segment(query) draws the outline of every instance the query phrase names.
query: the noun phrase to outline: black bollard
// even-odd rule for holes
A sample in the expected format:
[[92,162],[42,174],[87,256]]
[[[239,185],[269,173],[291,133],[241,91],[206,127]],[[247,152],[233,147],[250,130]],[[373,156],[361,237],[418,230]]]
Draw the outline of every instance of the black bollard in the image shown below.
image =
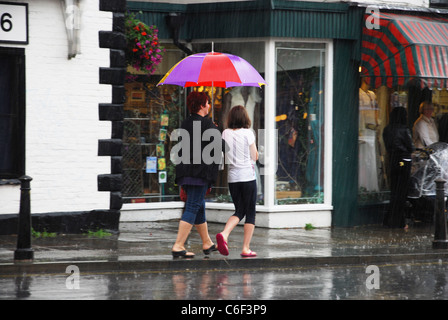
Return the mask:
[[34,257],[34,251],[31,247],[31,221],[30,198],[30,182],[32,178],[26,175],[19,178],[21,182],[20,212],[19,213],[17,248],[14,253],[14,260],[21,261],[32,261]]
[[435,212],[434,220],[435,224],[435,229],[433,245],[432,247],[435,249],[448,249],[447,230],[447,221],[445,212],[444,187],[445,181],[441,179],[436,179],[436,189]]

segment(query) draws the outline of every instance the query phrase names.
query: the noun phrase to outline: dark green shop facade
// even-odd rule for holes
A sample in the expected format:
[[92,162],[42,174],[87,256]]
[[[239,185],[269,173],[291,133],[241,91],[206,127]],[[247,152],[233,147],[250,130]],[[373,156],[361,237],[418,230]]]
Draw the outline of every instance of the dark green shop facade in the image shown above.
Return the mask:
[[[161,88],[154,85],[168,69],[185,56],[193,53],[209,51],[226,52],[238,55],[250,62],[264,77],[268,85],[262,88],[213,89],[215,103],[212,115],[222,130],[226,112],[232,105],[243,104],[248,108],[261,152],[265,151],[265,158],[259,166],[259,207],[276,217],[288,219],[287,212],[304,210],[312,213],[329,212],[332,226],[350,226],[381,223],[388,200],[387,190],[372,197],[363,197],[358,185],[359,91],[361,81],[360,70],[365,7],[347,3],[329,3],[271,0],[212,3],[187,5],[127,1],[128,10],[137,13],[137,18],[149,25],[157,25],[160,40],[166,48],[164,61],[151,77],[140,75],[138,80],[127,84],[127,101],[125,105],[125,119],[145,118],[156,110],[154,94],[164,97],[159,110],[182,104],[187,90],[179,88]],[[123,190],[123,203],[130,206],[142,202],[162,206],[177,202],[178,190],[169,187],[172,173],[167,163],[167,180],[156,179],[143,175],[139,191]],[[220,205],[231,210],[224,174],[219,180],[209,201],[219,209]],[[143,157],[156,154],[150,145],[169,145],[168,141],[150,141],[151,128],[138,127],[148,133],[147,137],[138,140],[142,142]],[[157,128],[156,133],[174,128],[185,115],[184,106],[176,113],[169,113],[169,127]],[[126,162],[123,154],[123,184],[126,189]],[[127,141],[125,125],[124,146]],[[146,92],[143,98],[139,93]]]

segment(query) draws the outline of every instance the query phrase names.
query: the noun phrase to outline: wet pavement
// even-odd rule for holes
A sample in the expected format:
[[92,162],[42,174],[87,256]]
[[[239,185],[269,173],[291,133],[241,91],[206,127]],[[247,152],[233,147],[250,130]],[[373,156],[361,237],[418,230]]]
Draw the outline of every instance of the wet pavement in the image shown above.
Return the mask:
[[[58,235],[54,237],[33,238],[34,261],[30,263],[14,262],[13,257],[17,239],[16,235],[0,236],[0,299],[114,299],[187,300],[171,311],[177,316],[190,301],[215,300],[270,300],[325,299],[331,300],[366,299],[382,300],[397,299],[448,299],[448,250],[431,248],[434,238],[433,227],[426,225],[415,226],[407,231],[373,226],[347,228],[289,229],[274,229],[256,228],[251,248],[259,254],[256,258],[240,258],[243,228],[239,225],[230,236],[229,243],[230,255],[225,257],[214,251],[210,256],[203,255],[201,241],[194,228],[186,244],[187,249],[196,253],[195,259],[172,258],[170,250],[177,233],[178,221],[162,222],[126,222],[120,224],[120,233],[102,237],[87,235]],[[223,224],[208,224],[212,238],[223,229]],[[374,266],[377,270],[370,271],[368,266]]]
[[[259,254],[256,258],[240,258],[243,227],[237,226],[229,240],[230,255],[225,257],[216,252],[207,257],[203,253],[200,239],[196,231],[192,231],[186,247],[197,254],[194,259],[174,259],[169,252],[176,236],[178,221],[141,223],[120,223],[120,233],[103,237],[84,235],[59,235],[55,237],[33,238],[34,259],[33,263],[15,263],[13,259],[17,236],[0,236],[0,300],[34,299],[143,300],[178,300],[177,304],[168,308],[173,315],[180,315],[183,309],[195,302],[198,306],[206,300],[214,300],[224,316],[226,308],[236,301],[251,300],[252,306],[259,300],[272,311],[277,307],[295,308],[293,304],[271,306],[266,300],[291,300],[304,299],[333,300],[448,299],[448,250],[437,250],[432,248],[433,228],[427,225],[417,226],[407,231],[374,226],[351,228],[327,228],[310,230],[298,229],[272,229],[256,228],[251,248]],[[210,224],[209,228],[212,238],[223,229],[223,224]],[[369,266],[378,269],[372,271]]]
[[[252,242],[251,249],[257,252],[258,256],[254,258],[240,258],[243,228],[239,225],[230,236],[229,243],[230,256],[225,257],[214,251],[210,256],[203,255],[201,241],[194,228],[186,244],[187,249],[196,253],[196,257],[192,259],[172,258],[171,249],[177,233],[178,221],[165,222],[120,222],[120,233],[100,238],[83,234],[77,235],[59,235],[55,237],[33,238],[34,259],[33,263],[15,263],[13,259],[17,236],[0,236],[0,274],[55,272],[65,273],[65,266],[75,263],[85,271],[100,270],[104,271],[129,270],[164,270],[250,268],[271,268],[315,265],[368,264],[405,261],[437,260],[448,261],[448,250],[431,248],[434,238],[433,227],[426,225],[413,227],[406,231],[399,229],[389,229],[377,226],[345,228],[319,228],[311,230],[299,229],[276,229],[256,228]],[[213,241],[217,232],[222,231],[223,225],[210,223],[208,228]]]
[[448,300],[448,263],[440,261],[426,261],[394,264],[378,264],[377,286],[369,286],[371,273],[366,272],[366,265],[346,265],[317,267],[313,266],[279,268],[274,270],[258,269],[193,270],[181,271],[153,271],[149,270],[112,272],[98,271],[85,273],[81,270],[77,288],[70,287],[69,274],[0,275],[0,300],[32,299],[47,300],[152,300],[183,300],[171,305],[165,316],[180,316],[182,307],[190,305],[205,306],[204,300],[215,301],[212,305],[221,306],[223,313],[227,305],[234,306],[236,300],[242,305],[264,305],[270,312],[280,306],[292,311],[298,307],[296,302],[273,304],[266,301],[322,300]]

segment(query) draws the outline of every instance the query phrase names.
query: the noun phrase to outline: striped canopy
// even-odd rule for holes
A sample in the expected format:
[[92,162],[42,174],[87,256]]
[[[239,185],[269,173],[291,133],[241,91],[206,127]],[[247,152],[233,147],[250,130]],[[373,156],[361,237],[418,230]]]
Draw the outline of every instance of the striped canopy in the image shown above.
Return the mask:
[[[361,75],[371,87],[404,85],[411,79],[419,80],[422,87],[439,88],[448,88],[448,20],[440,18],[392,14],[388,13],[374,13],[366,15],[366,26],[370,25],[372,28],[364,27],[363,29]],[[372,27],[380,25],[378,30]]]

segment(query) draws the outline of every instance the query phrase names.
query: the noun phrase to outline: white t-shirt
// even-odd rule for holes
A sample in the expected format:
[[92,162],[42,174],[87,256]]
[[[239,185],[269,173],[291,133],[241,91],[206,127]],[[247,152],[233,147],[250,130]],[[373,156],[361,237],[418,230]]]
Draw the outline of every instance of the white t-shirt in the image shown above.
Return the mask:
[[255,173],[254,162],[250,156],[250,147],[255,141],[255,135],[252,129],[240,128],[242,129],[227,129],[223,131],[222,136],[229,148],[226,154],[226,164],[228,164],[228,183],[251,181],[256,179]]

